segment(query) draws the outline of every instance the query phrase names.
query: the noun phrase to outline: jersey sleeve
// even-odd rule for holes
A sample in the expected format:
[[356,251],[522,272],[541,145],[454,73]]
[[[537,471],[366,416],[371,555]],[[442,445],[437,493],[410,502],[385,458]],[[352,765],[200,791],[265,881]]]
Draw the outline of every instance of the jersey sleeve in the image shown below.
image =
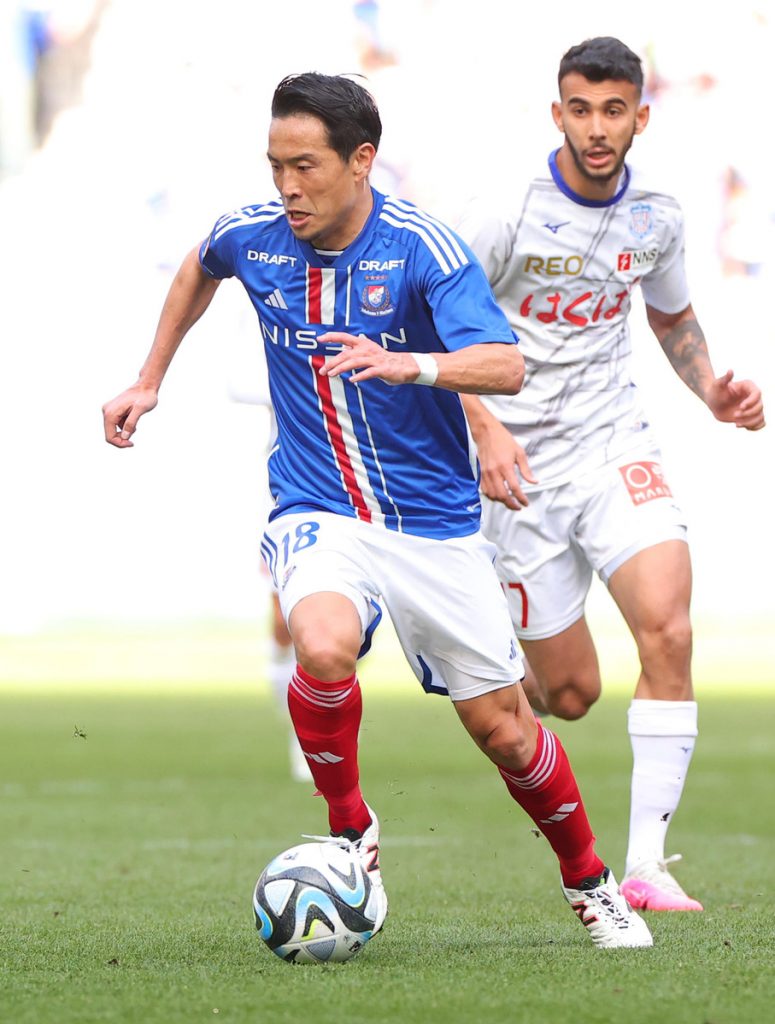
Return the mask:
[[470,202],[464,211],[457,225],[457,230],[479,260],[490,283],[496,285],[507,266],[514,243],[515,229],[508,220],[479,198]]
[[225,279],[234,276],[234,233],[227,230],[233,219],[234,214],[226,214],[217,220],[209,235],[200,246],[199,255],[200,264],[207,274],[217,279]]
[[484,270],[473,252],[461,239],[457,238],[462,258],[458,266],[447,273],[435,265],[430,265],[425,274],[424,293],[432,312],[435,328],[444,347],[451,351],[482,343],[498,343],[515,344],[518,339],[496,301]]
[[666,246],[660,253],[655,266],[641,281],[641,290],[646,304],[664,313],[677,313],[683,311],[690,303],[689,288],[685,268],[685,242],[683,216],[677,208],[674,220],[670,227],[670,236]]

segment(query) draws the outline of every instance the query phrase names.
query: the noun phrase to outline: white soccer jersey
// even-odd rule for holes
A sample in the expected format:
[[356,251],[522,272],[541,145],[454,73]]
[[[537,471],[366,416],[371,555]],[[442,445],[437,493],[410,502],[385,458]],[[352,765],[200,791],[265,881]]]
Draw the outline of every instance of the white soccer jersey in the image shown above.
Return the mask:
[[553,153],[545,173],[531,180],[514,204],[494,212],[492,205],[478,202],[470,207],[458,229],[484,265],[497,299],[518,336],[526,365],[525,385],[517,396],[482,396],[486,405],[512,432],[525,449],[540,487],[555,486],[646,441],[648,425],[630,376],[631,340],[627,321],[634,287],[640,284],[646,303],[669,314],[684,310],[690,301],[684,268],[683,216],[676,199],[647,187],[633,171],[626,167],[616,196],[605,202],[587,200],[570,190],[559,173]]

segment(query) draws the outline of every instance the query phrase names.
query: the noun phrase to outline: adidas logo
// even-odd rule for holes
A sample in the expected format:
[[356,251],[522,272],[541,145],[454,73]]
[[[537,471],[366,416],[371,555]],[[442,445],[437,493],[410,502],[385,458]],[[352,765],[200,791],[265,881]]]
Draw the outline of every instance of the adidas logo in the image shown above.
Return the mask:
[[340,762],[344,760],[344,758],[329,752],[311,753],[304,752],[305,757],[320,764],[332,764]]
[[542,824],[556,823],[565,820],[577,807],[579,803],[575,802],[573,803],[565,803],[561,805],[553,815],[546,819],[541,819]]
[[272,293],[263,300],[264,304],[269,306],[286,310],[288,309],[287,305],[279,288],[276,288]]

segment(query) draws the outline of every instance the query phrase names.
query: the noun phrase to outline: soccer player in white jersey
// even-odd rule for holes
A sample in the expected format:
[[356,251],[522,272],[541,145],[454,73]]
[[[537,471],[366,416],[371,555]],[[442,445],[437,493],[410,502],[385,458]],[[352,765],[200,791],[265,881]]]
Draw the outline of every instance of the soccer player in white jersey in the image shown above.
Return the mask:
[[524,368],[512,330],[496,304],[481,267],[459,236],[412,205],[383,195],[369,185],[369,174],[382,131],[378,112],[370,93],[348,78],[310,73],[283,79],[273,97],[268,156],[280,198],[221,217],[204,243],[188,254],[171,286],[149,355],[135,384],[104,407],[105,440],[119,448],[130,447],[139,416],[155,407],[160,384],[183,337],[208,306],[222,279],[236,275],[253,301],[265,347],[278,438],[269,458],[269,485],[275,501],[263,544],[299,662],[287,693],[291,717],[317,786],[327,801],[331,840],[356,847],[381,899],[378,929],[388,909],[378,861],[379,825],[360,788],[357,754],[362,703],[355,665],[385,605],[414,673],[427,691],[447,690],[467,732],[498,768],[509,792],[545,834],[559,859],[563,892],[598,947],[651,946],[650,930],[620,895],[614,877],[594,850],[594,838],[567,758],[557,738],[536,721],[519,684],[523,671],[506,602],[492,565],[494,549],[481,535],[478,481],[459,392],[516,394]]
[[643,78],[639,58],[619,40],[605,37],[588,40],[566,52],[559,69],[560,98],[551,109],[564,141],[545,168],[507,201],[473,203],[459,228],[483,263],[499,303],[519,335],[526,364],[525,389],[517,396],[463,397],[478,449],[484,494],[483,531],[498,547],[497,567],[530,669],[525,684],[534,708],[568,719],[581,718],[600,695],[601,683],[595,649],[583,612],[593,570],[603,579],[636,639],[642,670],[627,717],[633,752],[629,842],[622,891],[633,906],[655,910],[702,910],[670,874],[665,853],[666,830],[678,806],[697,735],[697,713],[690,672],[691,634],[689,611],[691,575],[685,520],[662,473],[659,451],[630,378],[629,296],[640,283],[649,323],[675,371],[717,419],[754,431],[765,425],[760,391],[751,381],[736,381],[731,371],[716,377],[691,303],[684,271],[684,227],[677,201],[644,181],[624,161],[633,140],[647,125],[650,109],[640,100]]

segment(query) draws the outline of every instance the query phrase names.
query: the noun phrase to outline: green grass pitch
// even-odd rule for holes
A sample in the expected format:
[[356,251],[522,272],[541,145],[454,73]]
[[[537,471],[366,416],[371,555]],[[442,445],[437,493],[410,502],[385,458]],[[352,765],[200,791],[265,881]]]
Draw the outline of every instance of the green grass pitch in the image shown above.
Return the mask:
[[[352,963],[327,967],[289,967],[272,956],[255,935],[250,900],[253,883],[271,855],[326,827],[323,801],[287,778],[284,729],[262,683],[247,681],[248,659],[224,641],[243,668],[217,680],[206,658],[173,682],[152,673],[160,658],[148,655],[144,681],[131,691],[133,668],[114,648],[114,683],[94,657],[92,679],[78,685],[52,666],[52,679],[0,686],[0,1020],[25,1024],[224,1022],[416,1022],[725,1024],[773,1019],[775,938],[775,803],[771,794],[775,762],[775,708],[767,688],[734,694],[715,687],[701,703],[701,736],[668,851],[685,855],[678,876],[706,905],[702,915],[649,915],[656,947],[643,951],[596,951],[560,895],[554,857],[463,731],[447,701],[415,691],[399,661],[374,656],[363,670],[362,784],[383,825],[382,867],[392,907],[384,930]],[[556,726],[574,763],[603,854],[621,875],[628,805],[629,751],[625,728],[626,692],[614,687],[584,721]],[[393,673],[401,680],[393,694],[383,678]]]

